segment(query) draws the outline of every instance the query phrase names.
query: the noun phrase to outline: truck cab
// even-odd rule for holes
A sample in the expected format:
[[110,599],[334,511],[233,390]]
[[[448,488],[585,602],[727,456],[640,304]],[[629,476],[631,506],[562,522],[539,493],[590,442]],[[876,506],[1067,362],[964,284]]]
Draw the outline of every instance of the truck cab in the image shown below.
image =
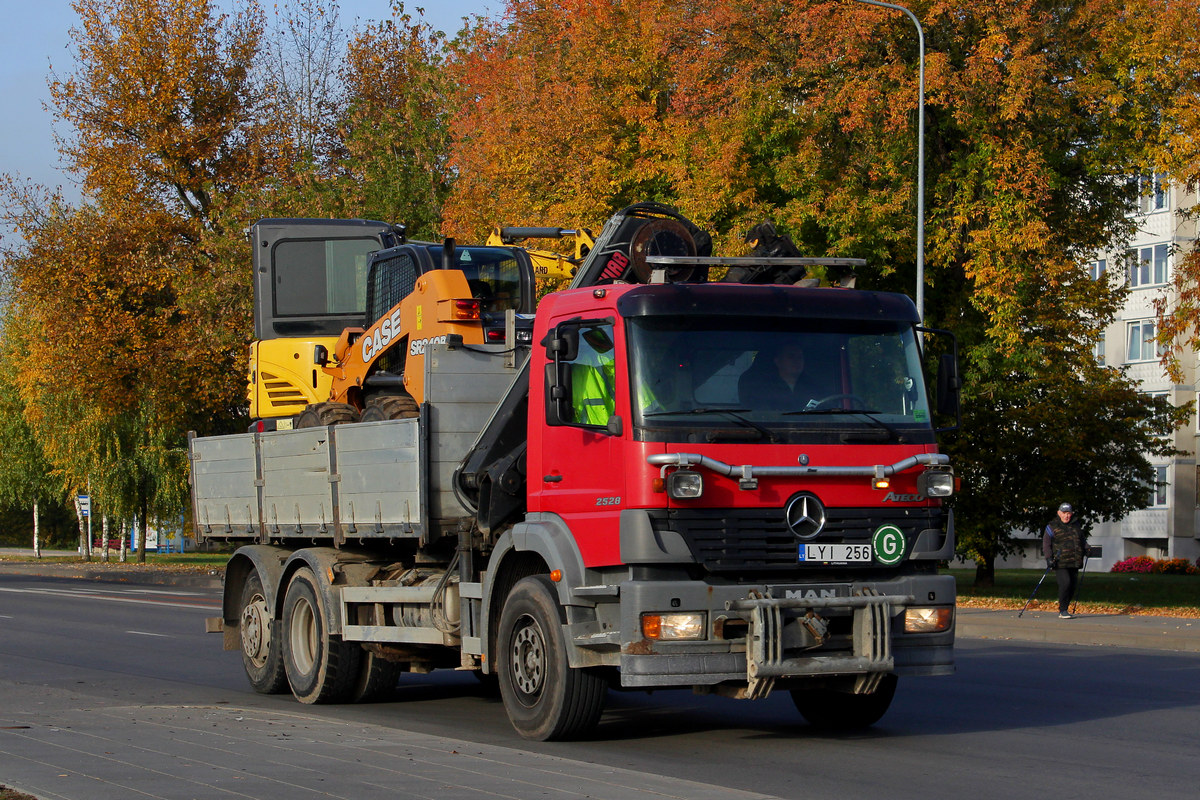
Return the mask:
[[755,696],[779,685],[831,688],[851,699],[872,697],[874,714],[897,674],[942,674],[952,671],[954,581],[936,574],[937,561],[953,557],[953,520],[945,504],[954,482],[947,457],[938,453],[914,305],[903,296],[851,290],[717,284],[609,285],[548,296],[540,307],[530,373],[527,520],[568,530],[588,583],[612,586],[613,607],[568,592],[562,600],[590,625],[622,633],[607,645],[624,687],[691,686]]

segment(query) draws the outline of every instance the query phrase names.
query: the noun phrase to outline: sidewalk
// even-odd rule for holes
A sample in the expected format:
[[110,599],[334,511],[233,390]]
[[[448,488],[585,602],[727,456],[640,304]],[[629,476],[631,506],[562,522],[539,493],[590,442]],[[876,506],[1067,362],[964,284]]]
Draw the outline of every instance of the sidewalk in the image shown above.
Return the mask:
[[[990,610],[960,607],[956,613],[956,633],[959,638],[1042,642],[1059,644],[1101,646],[1117,646],[1170,651],[1200,652],[1200,618],[1184,618],[1122,615],[1080,614],[1069,620],[1059,619],[1055,612],[1027,611],[1019,618],[1015,610]],[[152,567],[143,568],[131,565],[112,566],[94,562],[87,563],[0,562],[0,574],[72,578],[116,582],[220,589],[222,585],[221,569],[213,568],[210,573],[175,573]],[[0,554],[33,555],[31,550],[0,550]]]
[[971,608],[958,608],[956,630],[958,637],[1000,640],[1032,641],[1062,644],[1118,646],[1173,651],[1200,652],[1200,618],[1187,618],[1098,614],[1081,614],[1066,620],[1058,618],[1057,612],[1026,611],[1020,618],[1016,610],[997,611]]

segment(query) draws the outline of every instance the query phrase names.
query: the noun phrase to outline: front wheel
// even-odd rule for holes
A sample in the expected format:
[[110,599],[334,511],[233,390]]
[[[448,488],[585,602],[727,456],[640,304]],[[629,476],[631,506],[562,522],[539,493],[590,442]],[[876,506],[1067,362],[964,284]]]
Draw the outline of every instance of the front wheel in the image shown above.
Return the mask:
[[875,691],[869,694],[856,694],[823,688],[815,689],[792,689],[791,696],[794,704],[803,717],[814,727],[826,730],[848,731],[866,728],[877,722],[886,713],[893,699],[898,680],[896,675],[889,674],[883,677]]
[[359,668],[360,646],[344,643],[340,637],[331,636],[328,631],[329,613],[318,586],[315,574],[306,567],[296,571],[288,586],[284,601],[283,624],[283,655],[288,681],[295,697],[303,703],[311,704],[340,702],[347,699],[354,687]]
[[511,723],[523,738],[542,741],[576,738],[590,732],[598,722],[605,702],[606,682],[593,671],[569,667],[560,609],[551,582],[544,576],[531,576],[518,582],[506,600],[501,617],[497,649],[500,692]]

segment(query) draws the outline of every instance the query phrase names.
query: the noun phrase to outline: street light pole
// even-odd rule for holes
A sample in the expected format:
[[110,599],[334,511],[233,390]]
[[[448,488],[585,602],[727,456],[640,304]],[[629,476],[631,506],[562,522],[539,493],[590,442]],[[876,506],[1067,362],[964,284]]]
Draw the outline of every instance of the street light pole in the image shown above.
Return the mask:
[[902,12],[912,21],[918,33],[919,49],[918,141],[917,229],[916,258],[917,277],[916,290],[916,304],[920,320],[924,321],[924,179],[925,172],[924,161],[924,104],[925,78],[924,55],[925,50],[923,29],[913,12],[903,6],[878,0],[853,0],[857,2],[882,7]]

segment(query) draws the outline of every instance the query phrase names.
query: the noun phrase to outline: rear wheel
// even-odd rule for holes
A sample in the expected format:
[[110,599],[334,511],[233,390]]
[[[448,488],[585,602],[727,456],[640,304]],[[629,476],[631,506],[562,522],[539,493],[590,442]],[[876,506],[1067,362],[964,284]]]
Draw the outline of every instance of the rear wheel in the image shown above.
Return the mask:
[[348,644],[329,634],[329,615],[313,572],[306,567],[297,570],[289,583],[284,602],[283,623],[283,656],[288,682],[296,698],[306,704],[341,702],[348,698],[355,685],[362,651],[358,645]]
[[815,689],[795,689],[790,692],[797,709],[810,725],[827,730],[847,731],[870,727],[886,713],[893,699],[898,680],[896,675],[890,674],[883,677],[875,691],[869,694],[856,694],[823,688]]
[[532,576],[518,582],[505,602],[500,622],[497,649],[500,690],[507,713],[515,729],[524,738],[543,741],[575,738],[590,732],[598,722],[605,702],[606,682],[593,671],[569,668],[561,613],[552,585],[545,576]]
[[360,422],[368,422],[412,418],[419,417],[419,407],[412,395],[403,395],[391,395],[374,398],[369,401],[360,418]]
[[349,701],[357,703],[377,702],[389,698],[395,690],[402,671],[400,664],[390,661],[375,653],[368,651],[362,651],[357,677],[349,695]]
[[356,422],[359,421],[359,411],[353,406],[345,403],[323,402],[310,405],[297,417],[296,428],[309,428]]
[[272,610],[267,602],[261,579],[256,571],[252,571],[243,586],[240,603],[240,616],[239,625],[243,666],[249,680],[255,691],[265,694],[275,694],[283,692],[287,687],[287,679],[283,664],[280,625],[274,622]]

